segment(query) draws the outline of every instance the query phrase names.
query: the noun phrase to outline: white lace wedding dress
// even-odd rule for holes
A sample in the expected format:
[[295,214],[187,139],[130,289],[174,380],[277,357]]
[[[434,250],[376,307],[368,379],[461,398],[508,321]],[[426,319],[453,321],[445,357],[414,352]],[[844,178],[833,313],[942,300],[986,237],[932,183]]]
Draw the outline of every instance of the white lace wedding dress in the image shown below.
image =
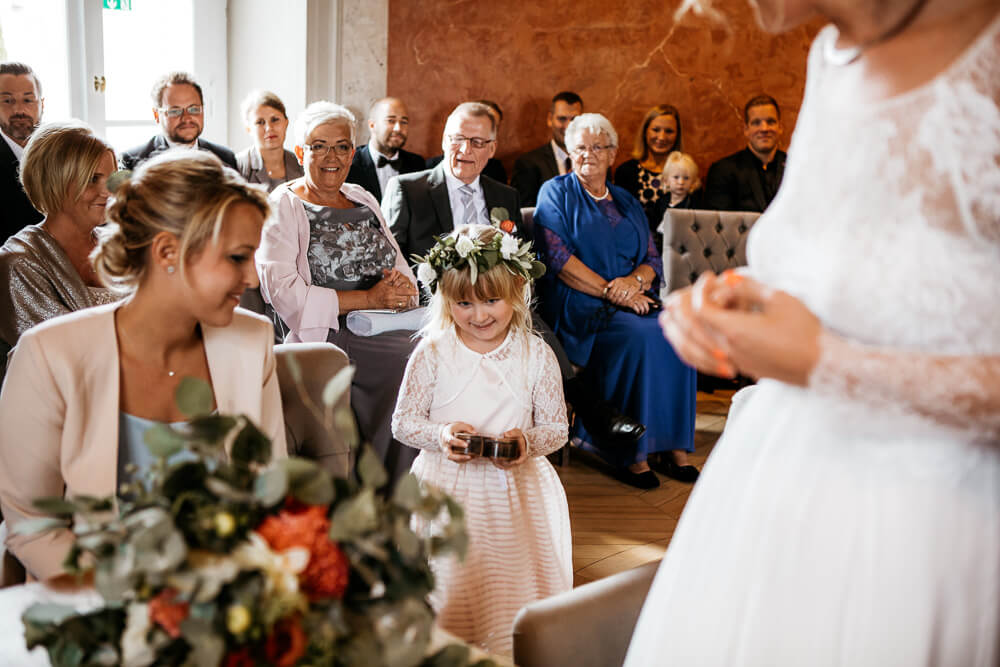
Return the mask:
[[[440,627],[494,654],[511,654],[513,621],[521,606],[572,588],[571,532],[566,495],[555,470],[545,456],[566,443],[568,430],[560,373],[554,354],[540,337],[512,331],[498,348],[484,355],[468,349],[451,330],[438,337],[421,341],[408,363],[392,423],[394,436],[403,443],[422,449],[411,469],[418,478],[447,492],[464,507],[470,548],[462,564],[450,555],[430,560],[437,584],[430,597]],[[467,422],[481,434],[497,436],[517,427],[525,434],[530,458],[511,469],[500,469],[488,459],[479,458],[460,464],[448,460],[437,444],[441,428],[452,422]]]
[[820,361],[806,390],[767,380],[734,398],[730,419],[689,502],[644,605],[626,661],[627,666],[757,665],[862,666],[995,666],[1000,664],[1000,295],[1000,15],[957,60],[928,84],[879,104],[863,105],[827,94],[822,43],[836,37],[832,27],[821,32],[810,54],[808,83],[779,195],[750,235],[750,265],[754,276],[801,299],[838,338],[824,336]]

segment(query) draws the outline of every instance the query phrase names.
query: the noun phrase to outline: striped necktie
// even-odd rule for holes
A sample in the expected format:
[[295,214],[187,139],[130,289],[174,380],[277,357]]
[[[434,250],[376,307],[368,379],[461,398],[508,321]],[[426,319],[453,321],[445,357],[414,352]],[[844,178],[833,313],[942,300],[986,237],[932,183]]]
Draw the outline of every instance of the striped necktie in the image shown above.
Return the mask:
[[459,189],[463,211],[463,224],[474,224],[478,222],[477,215],[474,204],[474,190],[472,186],[468,184],[463,184]]

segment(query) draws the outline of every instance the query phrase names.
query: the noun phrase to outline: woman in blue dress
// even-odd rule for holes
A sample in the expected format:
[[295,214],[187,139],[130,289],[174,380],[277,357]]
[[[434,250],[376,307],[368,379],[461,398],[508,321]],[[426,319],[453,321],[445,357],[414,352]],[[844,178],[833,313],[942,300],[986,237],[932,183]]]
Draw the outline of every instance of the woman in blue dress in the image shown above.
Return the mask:
[[609,121],[599,114],[582,114],[566,130],[566,144],[571,156],[572,172],[543,184],[534,216],[537,245],[548,270],[539,287],[542,313],[561,340],[571,361],[585,368],[585,378],[597,386],[605,398],[648,427],[644,434],[632,448],[592,441],[579,425],[577,434],[615,469],[620,480],[641,488],[655,488],[660,482],[649,466],[680,481],[695,481],[699,471],[688,464],[687,453],[693,451],[696,384],[695,371],[679,360],[672,347],[663,339],[652,311],[657,302],[646,293],[656,289],[662,277],[662,261],[656,248],[641,204],[628,192],[607,182],[606,175],[616,155],[618,136]]

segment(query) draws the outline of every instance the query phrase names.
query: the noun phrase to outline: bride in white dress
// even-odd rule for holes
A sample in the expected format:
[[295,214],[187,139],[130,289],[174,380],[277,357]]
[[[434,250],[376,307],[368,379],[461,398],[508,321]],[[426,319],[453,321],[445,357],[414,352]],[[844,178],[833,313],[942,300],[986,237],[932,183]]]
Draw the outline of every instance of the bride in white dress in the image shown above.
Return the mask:
[[751,234],[749,278],[708,276],[671,298],[662,322],[669,339],[683,359],[706,371],[738,371],[762,379],[756,387],[736,395],[725,431],[696,486],[640,615],[625,665],[994,666],[1000,664],[1000,2],[986,0],[756,0],[760,23],[771,31],[783,30],[821,11],[833,24],[818,35],[809,58],[807,87],[779,194]]

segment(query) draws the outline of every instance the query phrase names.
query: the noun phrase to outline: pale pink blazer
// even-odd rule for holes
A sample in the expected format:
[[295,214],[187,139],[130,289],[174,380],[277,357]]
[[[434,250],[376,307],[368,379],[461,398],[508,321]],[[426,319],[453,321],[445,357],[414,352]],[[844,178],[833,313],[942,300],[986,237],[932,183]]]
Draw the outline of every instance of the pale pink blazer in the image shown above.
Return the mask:
[[[271,305],[291,331],[284,342],[326,342],[329,329],[338,330],[339,300],[336,290],[312,285],[307,256],[310,238],[310,225],[300,198],[290,190],[288,182],[277,187],[271,194],[272,213],[263,230],[261,244],[256,254],[256,262],[263,299]],[[339,191],[351,201],[365,205],[377,216],[383,233],[396,251],[395,269],[407,277],[416,286],[416,280],[383,216],[378,202],[367,190],[356,184],[344,183]],[[418,305],[418,297],[412,297],[409,307]]]
[[[117,491],[117,478],[120,370],[114,314],[120,303],[78,311],[46,321],[22,335],[13,353],[0,398],[0,502],[8,530],[7,545],[35,578],[44,579],[58,574],[73,537],[66,531],[38,536],[14,536],[11,531],[22,520],[41,516],[32,506],[33,499],[44,496],[111,495]],[[273,349],[273,326],[262,317],[237,308],[232,324],[223,328],[203,327],[204,345],[218,410],[221,414],[246,414],[272,441],[273,457],[286,457],[284,423]]]

